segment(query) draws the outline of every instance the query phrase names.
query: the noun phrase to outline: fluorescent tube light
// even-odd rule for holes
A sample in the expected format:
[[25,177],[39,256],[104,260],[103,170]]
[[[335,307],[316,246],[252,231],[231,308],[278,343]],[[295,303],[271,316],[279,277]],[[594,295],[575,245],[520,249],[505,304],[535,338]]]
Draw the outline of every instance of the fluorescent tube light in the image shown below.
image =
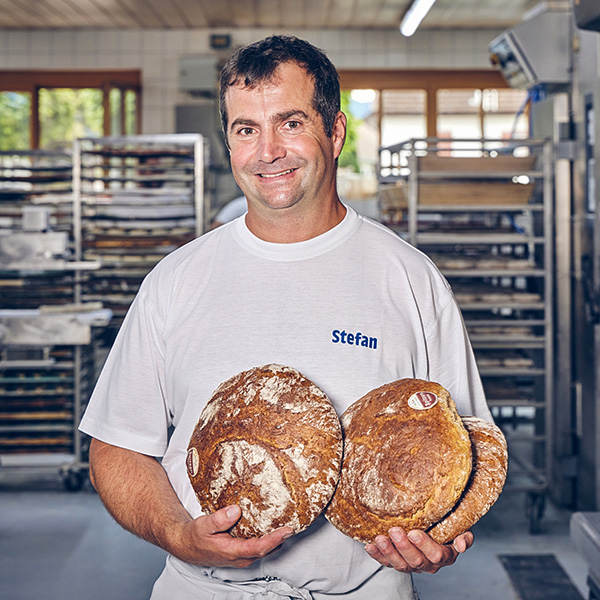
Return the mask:
[[413,35],[419,26],[421,22],[435,2],[435,0],[414,0],[412,4],[404,16],[400,25],[400,31],[404,36],[408,37]]

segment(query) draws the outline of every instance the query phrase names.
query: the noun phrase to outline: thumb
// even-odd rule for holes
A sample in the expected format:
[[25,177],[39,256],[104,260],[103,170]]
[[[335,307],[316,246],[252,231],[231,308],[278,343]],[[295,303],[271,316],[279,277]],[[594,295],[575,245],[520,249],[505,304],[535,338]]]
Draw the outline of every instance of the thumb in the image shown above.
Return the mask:
[[221,532],[225,532],[231,528],[239,519],[241,516],[241,508],[237,505],[230,505],[215,512],[207,516],[207,522],[209,525],[209,533],[213,534]]

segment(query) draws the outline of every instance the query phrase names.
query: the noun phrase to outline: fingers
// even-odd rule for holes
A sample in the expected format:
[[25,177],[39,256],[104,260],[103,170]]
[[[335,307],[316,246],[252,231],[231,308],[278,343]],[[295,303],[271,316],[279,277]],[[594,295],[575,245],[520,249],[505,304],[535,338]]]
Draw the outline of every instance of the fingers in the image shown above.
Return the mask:
[[235,525],[241,516],[241,508],[237,505],[231,505],[208,515],[204,523],[208,534],[212,535],[221,532],[225,532]]
[[293,534],[292,528],[287,527],[281,528],[259,538],[253,538],[245,539],[232,537],[228,531],[239,519],[242,511],[238,505],[232,505],[219,510],[211,514],[201,516],[189,523],[190,535],[193,542],[193,558],[187,561],[206,566],[227,566],[243,568],[248,566],[258,559],[263,558],[279,549],[283,542]]
[[467,531],[467,532],[459,536],[453,541],[452,545],[458,553],[462,553],[469,549],[473,545],[474,537],[471,531]]
[[415,530],[407,533],[399,528],[392,528],[389,532],[389,538],[385,536],[377,536],[374,544],[368,544],[365,548],[369,555],[382,564],[402,572],[417,573],[421,572],[434,573],[444,566],[450,565],[455,561],[459,551],[465,551],[472,543],[472,534],[457,537],[456,543],[461,550],[456,549],[452,546],[440,545],[424,532]]

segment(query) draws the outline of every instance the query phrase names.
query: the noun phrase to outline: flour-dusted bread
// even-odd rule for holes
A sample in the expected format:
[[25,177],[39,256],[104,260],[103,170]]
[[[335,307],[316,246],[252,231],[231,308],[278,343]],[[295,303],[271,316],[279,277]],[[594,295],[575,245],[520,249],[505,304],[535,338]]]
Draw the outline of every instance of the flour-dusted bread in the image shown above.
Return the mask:
[[471,473],[471,442],[448,391],[437,383],[414,379],[403,379],[382,386],[368,393],[348,408],[341,420],[344,433],[344,457],[340,481],[326,515],[330,522],[345,534],[364,543],[372,543],[377,535],[387,535],[390,527],[399,527],[405,530],[429,528],[451,510],[461,495]]
[[502,491],[506,479],[508,464],[507,444],[502,431],[495,425],[487,421],[471,416],[463,416],[462,420],[469,434],[471,440],[473,457],[473,466],[471,476],[461,497],[450,513],[428,531],[432,538],[443,544],[451,542],[459,535],[470,529],[494,504]]
[[267,365],[242,372],[221,384],[215,391],[201,414],[188,446],[187,467],[191,483],[203,510],[209,514],[230,504],[240,504],[243,515],[230,533],[238,537],[261,536],[283,526],[289,526],[297,533],[307,528],[323,510],[331,498],[339,477],[343,447],[339,418],[327,396],[313,383],[295,369],[279,365]]

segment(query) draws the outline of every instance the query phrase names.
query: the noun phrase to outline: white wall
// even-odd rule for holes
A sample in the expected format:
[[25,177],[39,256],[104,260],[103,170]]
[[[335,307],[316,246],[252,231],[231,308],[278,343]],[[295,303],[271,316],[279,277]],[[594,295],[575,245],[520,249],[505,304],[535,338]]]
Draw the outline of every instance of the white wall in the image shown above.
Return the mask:
[[[219,30],[0,30],[0,69],[138,68],[142,70],[143,92],[143,133],[170,133],[174,131],[174,105],[194,102],[189,96],[178,91],[178,60],[181,55],[210,54],[209,35]],[[302,37],[325,50],[337,68],[489,68],[487,45],[499,32],[491,30],[421,31],[410,38],[404,38],[396,31],[354,30],[350,31],[319,30],[284,31]],[[272,31],[257,29],[230,30],[234,47],[271,35]]]

